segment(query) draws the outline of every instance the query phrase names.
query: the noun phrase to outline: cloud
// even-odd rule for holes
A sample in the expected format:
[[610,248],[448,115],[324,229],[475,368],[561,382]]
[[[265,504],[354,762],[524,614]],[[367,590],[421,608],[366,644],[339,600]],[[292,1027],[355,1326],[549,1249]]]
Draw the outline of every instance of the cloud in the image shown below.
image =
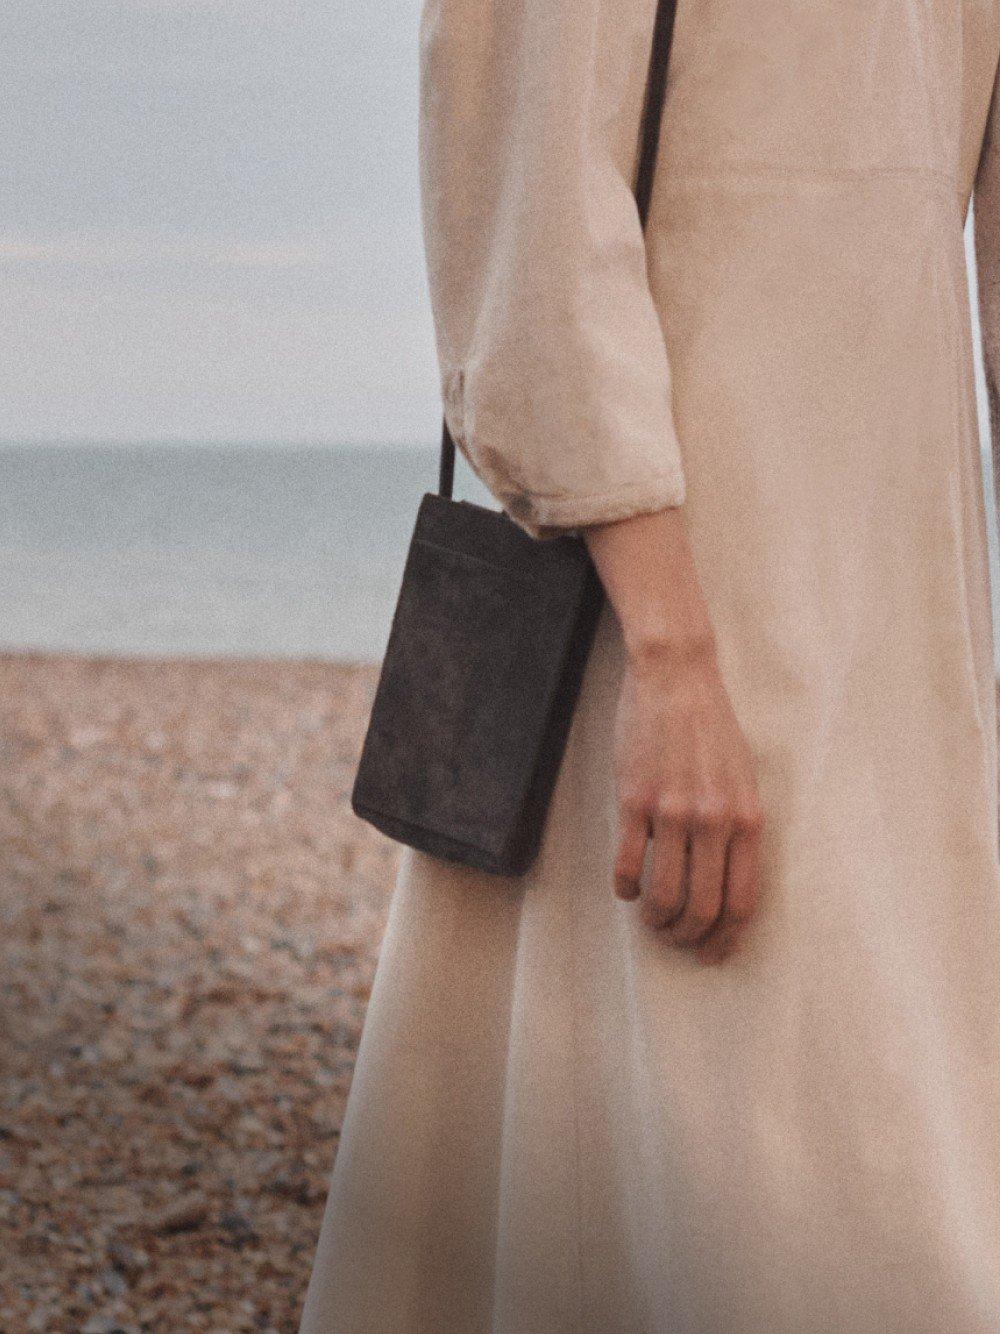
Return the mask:
[[130,8],[140,14],[175,14],[182,17],[207,17],[216,21],[220,19],[236,23],[252,23],[255,28],[285,29],[299,21],[304,7],[300,0],[212,0],[104,0],[118,11]]
[[0,118],[0,262],[6,299],[0,305],[1,435],[234,437],[254,430],[276,437],[425,438],[435,430],[437,382],[420,236],[416,153],[417,0],[348,4],[307,0],[8,0],[0,8],[0,69],[6,114]]
[[0,235],[0,263],[87,265],[117,267],[158,263],[219,265],[246,268],[283,268],[302,265],[335,265],[343,262],[344,251],[331,249],[328,242],[304,242],[269,246],[240,241],[198,237],[192,235],[172,238],[148,234],[89,233],[65,235],[47,239]]

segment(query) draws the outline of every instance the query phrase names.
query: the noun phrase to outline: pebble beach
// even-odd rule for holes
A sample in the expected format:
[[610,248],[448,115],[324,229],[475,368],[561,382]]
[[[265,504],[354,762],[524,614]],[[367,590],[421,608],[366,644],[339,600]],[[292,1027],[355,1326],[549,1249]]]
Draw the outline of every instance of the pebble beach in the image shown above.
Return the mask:
[[12,654],[0,657],[0,1231],[0,1329],[6,1334],[130,1334],[134,1331],[294,1332],[297,1326],[397,861],[397,847],[352,815],[347,797],[378,671],[370,664],[266,660],[146,660]]

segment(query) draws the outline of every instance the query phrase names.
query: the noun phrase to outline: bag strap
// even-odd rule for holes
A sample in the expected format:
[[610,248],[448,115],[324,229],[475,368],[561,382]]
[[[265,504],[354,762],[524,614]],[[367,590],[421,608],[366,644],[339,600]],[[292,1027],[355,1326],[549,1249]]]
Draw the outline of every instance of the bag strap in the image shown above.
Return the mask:
[[[641,123],[639,156],[634,191],[641,227],[645,229],[649,210],[666,88],[666,75],[674,24],[677,0],[657,0],[652,43]],[[442,429],[439,469],[438,494],[447,498],[452,498],[456,448],[445,420]]]

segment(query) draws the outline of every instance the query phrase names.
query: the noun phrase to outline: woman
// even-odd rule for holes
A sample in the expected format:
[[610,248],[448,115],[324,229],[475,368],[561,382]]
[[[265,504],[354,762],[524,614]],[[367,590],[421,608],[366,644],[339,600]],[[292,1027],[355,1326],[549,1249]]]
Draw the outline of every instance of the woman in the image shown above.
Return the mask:
[[399,1331],[634,1334],[979,1334],[1000,1330],[1000,913],[992,631],[962,229],[974,184],[988,371],[1000,380],[1000,155],[988,128],[1000,46],[998,0],[680,0],[646,248],[629,191],[655,0],[426,0],[422,31],[422,165],[429,268],[449,424],[464,453],[512,517],[540,541],[571,528],[583,532],[609,594],[536,866],[523,880],[489,878],[407,850],[393,900],[302,1325],[305,1334]]

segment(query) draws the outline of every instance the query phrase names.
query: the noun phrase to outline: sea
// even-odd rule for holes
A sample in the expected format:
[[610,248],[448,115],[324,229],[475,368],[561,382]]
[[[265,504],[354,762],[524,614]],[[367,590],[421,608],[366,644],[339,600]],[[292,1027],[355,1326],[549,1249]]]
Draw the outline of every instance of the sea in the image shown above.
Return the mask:
[[[0,443],[0,648],[129,655],[314,657],[377,661],[383,653],[419,498],[437,485],[437,446],[54,442]],[[458,460],[455,494],[496,506],[462,460]]]
[[[0,442],[0,648],[139,656],[251,656],[379,660],[384,650],[417,506],[423,493],[437,487],[437,446],[59,442]],[[497,507],[461,457],[456,466],[456,495]],[[991,531],[994,604],[999,590],[996,532]]]

